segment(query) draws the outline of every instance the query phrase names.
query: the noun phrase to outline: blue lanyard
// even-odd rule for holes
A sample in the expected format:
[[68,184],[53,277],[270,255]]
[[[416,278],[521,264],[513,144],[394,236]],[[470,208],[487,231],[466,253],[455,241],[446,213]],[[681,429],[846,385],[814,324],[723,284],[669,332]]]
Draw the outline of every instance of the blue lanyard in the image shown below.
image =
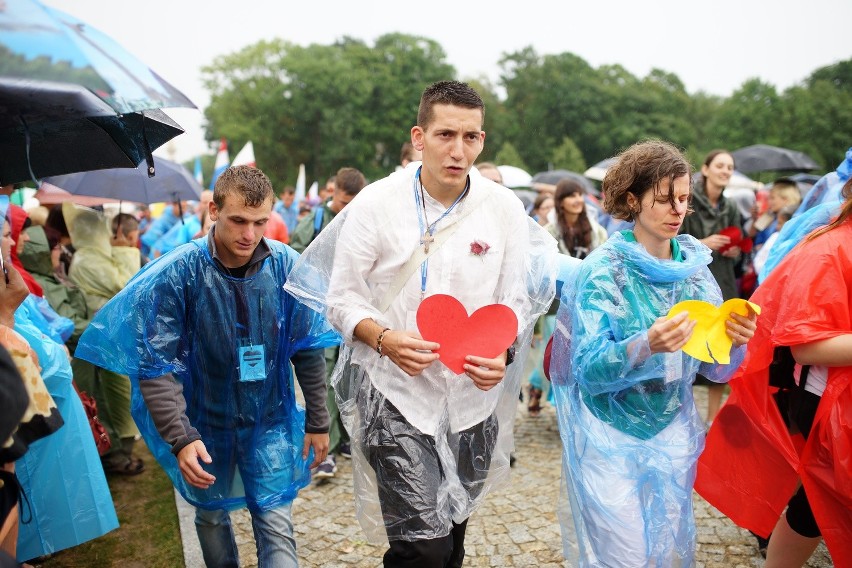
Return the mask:
[[[425,251],[428,252],[428,248],[434,234],[437,224],[450,213],[467,193],[470,185],[469,178],[463,191],[446,211],[436,220],[429,225],[426,216],[426,209],[424,191],[420,181],[421,167],[418,168],[413,181],[413,189],[416,209],[418,213],[418,221],[420,233],[420,244],[425,246]],[[425,294],[428,269],[428,257],[421,265],[421,301]],[[418,184],[421,188],[418,192]],[[422,216],[421,213],[421,204],[422,206]],[[427,232],[429,239],[427,241]]]

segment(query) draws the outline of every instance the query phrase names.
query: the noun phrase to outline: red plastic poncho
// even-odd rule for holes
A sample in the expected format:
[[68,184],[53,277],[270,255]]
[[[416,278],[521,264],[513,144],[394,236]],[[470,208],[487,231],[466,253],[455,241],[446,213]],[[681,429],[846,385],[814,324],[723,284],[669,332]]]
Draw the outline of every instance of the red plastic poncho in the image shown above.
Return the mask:
[[801,478],[816,520],[836,566],[852,566],[852,398],[852,367],[829,368],[828,383],[819,406],[809,438],[791,437],[771,396],[776,389],[768,385],[768,369],[775,346],[794,346],[852,333],[852,258],[852,225],[850,221],[822,236],[798,246],[758,289],[752,300],[763,308],[756,334],[750,342],[744,363],[731,382],[732,394],[718,415],[708,435],[705,451],[700,459],[695,490],[739,525],[765,537],[771,532]]

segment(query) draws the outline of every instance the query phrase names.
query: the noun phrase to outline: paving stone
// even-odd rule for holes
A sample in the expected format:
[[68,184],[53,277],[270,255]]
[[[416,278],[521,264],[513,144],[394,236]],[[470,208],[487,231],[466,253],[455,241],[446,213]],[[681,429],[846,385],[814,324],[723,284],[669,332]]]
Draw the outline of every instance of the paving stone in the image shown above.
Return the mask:
[[[539,417],[529,418],[522,403],[518,408],[515,431],[516,461],[509,484],[486,497],[481,507],[470,519],[467,534],[465,568],[506,567],[564,568],[568,566],[562,555],[561,531],[556,514],[556,504],[560,501],[561,447],[555,410],[546,403]],[[301,491],[293,506],[293,521],[300,566],[304,568],[379,568],[386,546],[369,543],[355,518],[355,505],[352,490],[352,465],[350,460],[340,458],[336,477],[323,483],[313,483]],[[696,494],[693,501],[697,526],[696,568],[760,568],[763,564],[753,537],[747,531],[740,529]],[[239,546],[242,568],[255,568],[257,563],[250,517],[247,511],[235,511],[231,516]],[[808,563],[808,568],[828,568],[833,566],[824,546],[820,547]],[[706,408],[706,389],[697,386],[695,392],[699,410]]]

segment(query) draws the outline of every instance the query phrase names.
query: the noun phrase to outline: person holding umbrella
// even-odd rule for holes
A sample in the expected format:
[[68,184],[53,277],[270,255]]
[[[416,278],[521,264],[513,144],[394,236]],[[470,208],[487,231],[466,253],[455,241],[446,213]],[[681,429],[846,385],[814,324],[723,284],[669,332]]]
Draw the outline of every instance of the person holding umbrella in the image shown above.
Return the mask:
[[[730,245],[731,239],[720,232],[729,227],[735,227],[742,230],[741,216],[735,203],[726,199],[723,194],[724,190],[733,174],[735,165],[731,153],[725,150],[719,149],[710,152],[705,158],[700,170],[702,179],[694,181],[691,202],[692,213],[686,216],[680,229],[681,233],[693,236],[712,251],[712,260],[709,266],[710,271],[721,289],[724,301],[738,296],[735,268],[740,255],[739,247]],[[700,376],[695,383],[708,386],[708,408],[706,420],[707,424],[711,424],[719,410],[725,386],[708,380]]]

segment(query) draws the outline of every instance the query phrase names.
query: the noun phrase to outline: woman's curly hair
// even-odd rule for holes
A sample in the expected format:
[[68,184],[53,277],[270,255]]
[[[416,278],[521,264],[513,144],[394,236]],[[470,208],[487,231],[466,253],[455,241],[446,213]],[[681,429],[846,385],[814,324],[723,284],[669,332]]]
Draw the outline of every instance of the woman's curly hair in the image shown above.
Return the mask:
[[[674,180],[683,176],[691,174],[691,166],[681,152],[672,144],[659,140],[649,140],[634,144],[617,156],[617,162],[609,168],[602,183],[603,209],[614,218],[633,222],[641,209],[641,199],[646,191],[655,189],[664,182],[668,182],[668,201],[675,208],[674,187]],[[631,209],[627,198],[628,194],[633,194],[639,201],[638,209]]]

